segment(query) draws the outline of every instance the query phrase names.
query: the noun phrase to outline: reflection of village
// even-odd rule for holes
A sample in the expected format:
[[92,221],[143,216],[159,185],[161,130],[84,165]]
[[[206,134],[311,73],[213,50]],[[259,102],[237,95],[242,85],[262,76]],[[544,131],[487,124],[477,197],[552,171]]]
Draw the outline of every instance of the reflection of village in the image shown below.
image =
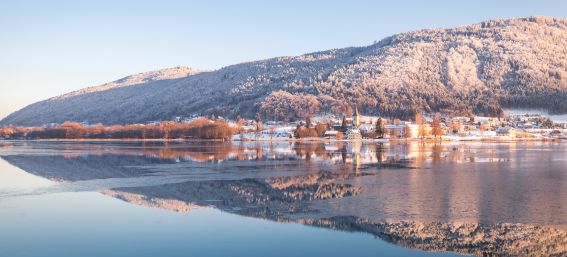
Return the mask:
[[[166,146],[159,144],[134,145],[130,144],[112,144],[104,145],[72,143],[55,151],[36,154],[39,148],[33,144],[6,146],[0,149],[0,157],[29,173],[59,181],[99,181],[101,193],[133,204],[179,212],[185,212],[205,206],[241,215],[286,222],[294,222],[333,229],[369,233],[390,242],[405,246],[431,251],[448,251],[478,255],[510,255],[543,256],[567,254],[567,185],[564,179],[551,179],[564,177],[564,162],[552,161],[566,158],[561,143],[521,142],[488,145],[484,143],[435,143],[413,142],[367,143],[357,142],[315,143],[287,142],[238,142],[230,143],[173,144]],[[147,180],[159,180],[168,175],[167,171],[192,174],[196,172],[195,168],[207,171],[199,180],[182,180],[153,185],[104,187],[104,178],[129,178],[142,177]],[[549,160],[544,169],[539,169],[532,158],[543,158]],[[524,188],[537,188],[534,192],[525,193]],[[535,156],[525,149],[540,151]],[[200,166],[185,166],[189,162]]]
[[[85,156],[120,155],[142,156],[165,160],[198,162],[215,162],[247,160],[299,160],[351,164],[356,167],[360,167],[364,165],[390,163],[406,163],[412,166],[418,166],[429,163],[434,163],[446,160],[453,163],[472,162],[506,162],[510,159],[494,154],[498,150],[490,147],[475,149],[470,149],[480,146],[480,143],[466,142],[422,142],[418,141],[396,142],[365,142],[361,141],[345,142],[249,142],[242,141],[221,143],[213,142],[183,143],[176,142],[165,144],[161,142],[128,142],[108,144],[75,142],[67,144],[51,143],[35,143],[53,146],[57,151],[50,150],[43,154],[55,152],[67,158],[73,158]],[[17,151],[18,154],[37,153],[38,149],[34,144],[28,144],[20,142],[5,143],[0,146],[0,153]],[[528,144],[538,145],[540,143],[512,142],[503,144],[509,147]],[[11,144],[19,145],[13,148]],[[496,146],[500,143],[492,143]]]

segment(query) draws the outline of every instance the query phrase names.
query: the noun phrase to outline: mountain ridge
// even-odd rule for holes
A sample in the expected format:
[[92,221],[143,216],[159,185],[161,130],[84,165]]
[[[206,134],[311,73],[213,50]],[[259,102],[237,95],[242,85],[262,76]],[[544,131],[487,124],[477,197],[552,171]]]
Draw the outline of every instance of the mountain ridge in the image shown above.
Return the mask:
[[130,86],[161,80],[171,79],[175,79],[192,75],[200,73],[205,71],[201,71],[185,66],[177,66],[172,68],[167,68],[143,72],[127,76],[117,80],[111,82],[96,86],[89,87],[70,92],[62,95],[53,97],[47,100],[58,100],[83,94],[103,91],[115,88]]
[[441,112],[459,115],[499,115],[504,107],[526,107],[541,108],[554,113],[567,113],[567,59],[567,18],[530,17],[514,19],[497,19],[466,26],[444,29],[426,29],[392,35],[368,46],[333,49],[296,56],[284,56],[232,65],[213,71],[202,72],[187,68],[178,77],[149,80],[135,80],[141,83],[118,86],[105,86],[115,81],[95,88],[101,90],[83,90],[35,103],[9,115],[0,124],[33,125],[62,122],[68,120],[110,124],[119,123],[136,123],[171,119],[177,116],[210,115],[234,118],[238,116],[253,118],[258,112],[266,118],[284,120],[296,119],[319,113],[332,113],[338,115],[350,115],[355,104],[363,113],[405,118],[410,117],[417,112]]

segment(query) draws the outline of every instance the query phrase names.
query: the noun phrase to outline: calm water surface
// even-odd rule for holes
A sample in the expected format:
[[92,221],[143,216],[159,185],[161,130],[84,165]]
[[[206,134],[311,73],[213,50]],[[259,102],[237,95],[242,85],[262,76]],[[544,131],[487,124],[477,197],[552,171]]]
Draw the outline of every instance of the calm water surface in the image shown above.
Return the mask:
[[447,143],[433,144],[417,143],[225,143],[91,142],[0,142],[0,256],[439,256],[478,255],[567,256],[567,143]]

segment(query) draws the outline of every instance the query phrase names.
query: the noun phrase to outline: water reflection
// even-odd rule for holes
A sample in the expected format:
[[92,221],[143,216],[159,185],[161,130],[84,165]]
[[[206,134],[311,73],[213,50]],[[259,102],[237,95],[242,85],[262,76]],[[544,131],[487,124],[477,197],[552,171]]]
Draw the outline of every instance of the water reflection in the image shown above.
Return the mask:
[[[59,183],[51,187],[24,193],[38,194],[65,191],[95,191],[133,204],[184,213],[200,206],[211,206],[224,211],[241,215],[348,231],[365,232],[402,246],[432,251],[445,251],[478,255],[567,255],[567,148],[560,143],[520,143],[492,144],[482,143],[430,144],[415,142],[382,144],[342,143],[182,143],[172,144],[124,142],[118,143],[37,142],[33,143],[11,142],[0,146],[0,157],[27,172]],[[16,195],[24,192],[14,191],[3,195]]]

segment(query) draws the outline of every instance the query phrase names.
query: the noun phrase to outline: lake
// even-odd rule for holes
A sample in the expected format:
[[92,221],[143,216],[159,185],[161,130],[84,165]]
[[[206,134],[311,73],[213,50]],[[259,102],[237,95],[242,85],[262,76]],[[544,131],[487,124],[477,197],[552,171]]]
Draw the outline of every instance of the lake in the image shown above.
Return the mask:
[[0,141],[0,256],[332,256],[417,256],[504,255],[532,256],[567,255],[567,144],[559,142],[529,142],[495,143],[468,142],[450,143],[397,142],[383,143],[339,142],[322,143],[270,142],[201,143],[49,141]]

